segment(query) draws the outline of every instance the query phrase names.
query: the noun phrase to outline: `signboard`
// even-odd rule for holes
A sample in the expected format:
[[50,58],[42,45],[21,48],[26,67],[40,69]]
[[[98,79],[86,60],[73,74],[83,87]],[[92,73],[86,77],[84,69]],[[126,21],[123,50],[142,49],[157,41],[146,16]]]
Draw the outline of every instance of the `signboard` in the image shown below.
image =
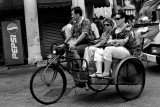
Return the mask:
[[20,25],[20,21],[18,20],[15,20],[11,21],[5,21],[1,22],[2,26],[2,30],[3,42],[3,47],[5,59],[5,64],[7,65],[11,65],[24,64],[24,58],[22,44],[21,29]]

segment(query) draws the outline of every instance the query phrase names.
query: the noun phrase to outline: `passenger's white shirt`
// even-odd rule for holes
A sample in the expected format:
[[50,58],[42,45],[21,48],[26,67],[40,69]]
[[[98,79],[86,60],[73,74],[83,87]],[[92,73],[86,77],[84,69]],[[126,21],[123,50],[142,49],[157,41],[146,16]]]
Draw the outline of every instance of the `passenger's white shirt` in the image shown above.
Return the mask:
[[96,25],[97,24],[92,23],[91,26],[91,28],[94,33],[96,38],[99,38],[100,37],[98,29]]
[[66,38],[67,37],[72,34],[71,33],[72,24],[68,23],[67,25],[62,28],[62,31],[66,32],[65,33]]

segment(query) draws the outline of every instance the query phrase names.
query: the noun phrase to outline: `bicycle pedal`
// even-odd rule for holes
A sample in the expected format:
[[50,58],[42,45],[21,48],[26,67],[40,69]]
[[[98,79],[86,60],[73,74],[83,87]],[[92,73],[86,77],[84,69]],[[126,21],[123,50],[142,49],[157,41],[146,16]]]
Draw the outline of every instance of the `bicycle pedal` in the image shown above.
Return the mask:
[[88,91],[89,91],[89,88],[86,82],[85,90]]

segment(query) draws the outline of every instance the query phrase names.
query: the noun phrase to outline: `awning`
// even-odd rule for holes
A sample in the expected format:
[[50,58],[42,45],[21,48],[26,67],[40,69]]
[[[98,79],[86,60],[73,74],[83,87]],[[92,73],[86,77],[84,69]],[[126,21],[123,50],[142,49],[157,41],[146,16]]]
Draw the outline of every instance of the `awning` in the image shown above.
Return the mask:
[[93,4],[95,8],[100,7],[109,7],[110,5],[110,4],[109,0],[85,0],[85,4],[89,5],[87,4]]
[[[72,4],[72,0],[37,0],[37,4],[38,8],[49,8],[58,7],[71,6]],[[5,10],[18,9],[22,9],[24,7],[23,0],[0,0],[0,10]],[[85,0],[85,3],[88,4],[93,4],[95,8],[96,7],[109,7],[110,5],[110,4],[109,0]]]
[[145,2],[142,8],[141,9],[139,14],[141,15],[150,16],[152,11],[157,11],[155,10],[159,7],[157,6],[160,5],[160,1],[158,0],[153,0],[151,1]]
[[[71,6],[72,4],[72,0],[37,0],[37,4],[38,8],[51,8],[56,7]],[[23,0],[0,0],[0,10],[5,10],[18,9],[22,9],[24,6]]]
[[23,8],[23,0],[0,0],[0,10],[5,10],[18,9]]
[[71,6],[72,4],[72,0],[37,0],[38,8],[49,8],[58,7]]

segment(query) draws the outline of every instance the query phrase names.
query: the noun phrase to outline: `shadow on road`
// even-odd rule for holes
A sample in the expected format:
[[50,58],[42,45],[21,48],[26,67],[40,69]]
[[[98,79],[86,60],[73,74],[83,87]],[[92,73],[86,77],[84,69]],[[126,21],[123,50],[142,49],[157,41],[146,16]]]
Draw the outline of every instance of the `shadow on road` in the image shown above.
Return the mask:
[[149,75],[153,75],[160,76],[160,65],[159,65],[155,63],[146,63],[145,65],[146,73],[151,74]]
[[16,67],[7,69],[7,70],[0,71],[0,78],[14,77],[22,75],[31,74],[37,70],[38,68],[39,67],[31,66],[29,67],[17,67],[19,68]]
[[104,91],[98,93],[90,91],[89,93],[80,93],[76,95],[75,95],[74,99],[74,103],[80,103],[91,104],[95,104],[93,103],[98,104],[104,104],[102,103],[108,104],[112,104],[110,105],[115,104],[117,104],[125,102],[125,100],[121,99],[121,97],[117,94],[116,89],[112,88],[108,88],[110,89],[107,89]]

